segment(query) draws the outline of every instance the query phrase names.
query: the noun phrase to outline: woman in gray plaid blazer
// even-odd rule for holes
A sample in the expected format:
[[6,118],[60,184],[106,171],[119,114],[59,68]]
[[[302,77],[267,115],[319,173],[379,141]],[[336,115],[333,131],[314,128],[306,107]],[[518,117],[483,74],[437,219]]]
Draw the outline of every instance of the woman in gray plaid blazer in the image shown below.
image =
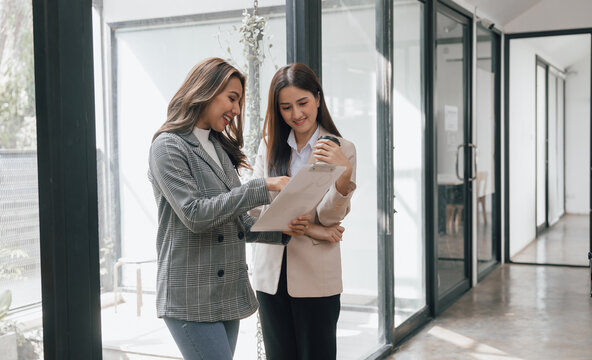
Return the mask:
[[157,253],[157,315],[164,319],[185,359],[232,359],[238,334],[239,320],[255,313],[258,304],[248,279],[245,257],[245,242],[254,241],[272,244],[286,245],[292,235],[302,235],[308,225],[309,215],[303,216],[294,221],[290,231],[283,234],[279,232],[256,233],[249,231],[256,219],[247,214],[247,210],[270,203],[269,191],[280,191],[290,178],[284,176],[254,179],[242,185],[237,174],[240,168],[249,168],[242,150],[242,120],[245,78],[241,73],[222,59],[211,58],[198,63],[191,71],[169,104],[166,123],[155,133],[150,151],[148,176],[152,184],[158,210]]

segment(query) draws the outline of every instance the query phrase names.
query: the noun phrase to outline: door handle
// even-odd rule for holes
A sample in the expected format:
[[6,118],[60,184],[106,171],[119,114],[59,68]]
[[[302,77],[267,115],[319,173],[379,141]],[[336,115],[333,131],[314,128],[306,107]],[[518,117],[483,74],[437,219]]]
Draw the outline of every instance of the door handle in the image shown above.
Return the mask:
[[458,145],[456,153],[456,167],[455,165],[456,171],[456,175],[459,180],[464,181],[463,177],[461,177],[459,170],[459,153],[462,148],[463,148],[464,145],[462,144],[459,145]]
[[472,173],[473,173],[469,181],[473,181],[476,180],[477,174],[478,154],[478,147],[474,144],[471,143],[467,145],[471,148],[472,148],[473,166]]

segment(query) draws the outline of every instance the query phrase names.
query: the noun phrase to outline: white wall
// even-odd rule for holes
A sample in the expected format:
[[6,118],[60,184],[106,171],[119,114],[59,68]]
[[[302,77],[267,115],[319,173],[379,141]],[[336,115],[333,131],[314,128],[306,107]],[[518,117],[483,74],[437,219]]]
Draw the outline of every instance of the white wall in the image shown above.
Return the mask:
[[510,200],[509,207],[511,219],[510,224],[510,256],[514,255],[536,236],[535,231],[535,51],[526,40],[512,40],[510,44],[510,73],[509,86],[510,94],[509,113],[510,119],[509,123],[510,143],[509,150]]
[[590,159],[590,51],[588,56],[570,67],[566,81],[566,123],[565,128],[566,140],[565,144],[566,170],[566,212],[574,214],[589,214],[589,189],[590,175],[589,171]]
[[506,24],[503,30],[508,33],[550,30],[571,29],[592,27],[592,1],[588,0],[543,0],[516,18]]
[[[249,9],[253,6],[253,0],[229,0],[217,1],[195,0],[168,0],[165,6],[162,0],[103,0],[103,13],[105,22],[108,23],[134,20],[178,16],[192,14],[210,13],[222,11]],[[263,7],[280,5],[284,5],[286,1],[278,0],[259,0],[259,7]]]

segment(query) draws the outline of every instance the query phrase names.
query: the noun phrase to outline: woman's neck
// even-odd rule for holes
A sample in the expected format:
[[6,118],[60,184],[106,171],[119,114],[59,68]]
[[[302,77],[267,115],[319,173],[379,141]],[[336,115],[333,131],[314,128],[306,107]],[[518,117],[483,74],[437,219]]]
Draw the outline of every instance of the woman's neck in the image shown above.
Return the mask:
[[211,128],[207,125],[202,122],[201,122],[198,120],[195,124],[194,126],[200,129],[205,130],[210,130]]
[[302,148],[306,146],[313,134],[317,131],[318,127],[317,123],[316,126],[307,133],[305,134],[300,134],[300,135],[295,132],[294,133],[295,138],[298,152],[299,152],[303,149]]

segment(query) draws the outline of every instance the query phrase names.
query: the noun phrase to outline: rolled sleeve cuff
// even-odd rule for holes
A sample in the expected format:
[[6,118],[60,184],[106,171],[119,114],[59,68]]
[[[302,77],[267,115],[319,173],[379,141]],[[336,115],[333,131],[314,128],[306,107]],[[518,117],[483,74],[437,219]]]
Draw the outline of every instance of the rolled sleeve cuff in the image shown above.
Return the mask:
[[253,190],[254,195],[253,202],[254,200],[253,207],[270,204],[271,200],[265,181],[265,179],[261,178],[257,178],[259,179],[254,179],[249,181],[250,186]]
[[334,203],[338,206],[343,204],[351,199],[355,190],[357,186],[356,185],[353,181],[350,181],[348,188],[348,194],[346,195],[342,195],[336,188],[335,184],[333,183],[329,191],[333,199]]

